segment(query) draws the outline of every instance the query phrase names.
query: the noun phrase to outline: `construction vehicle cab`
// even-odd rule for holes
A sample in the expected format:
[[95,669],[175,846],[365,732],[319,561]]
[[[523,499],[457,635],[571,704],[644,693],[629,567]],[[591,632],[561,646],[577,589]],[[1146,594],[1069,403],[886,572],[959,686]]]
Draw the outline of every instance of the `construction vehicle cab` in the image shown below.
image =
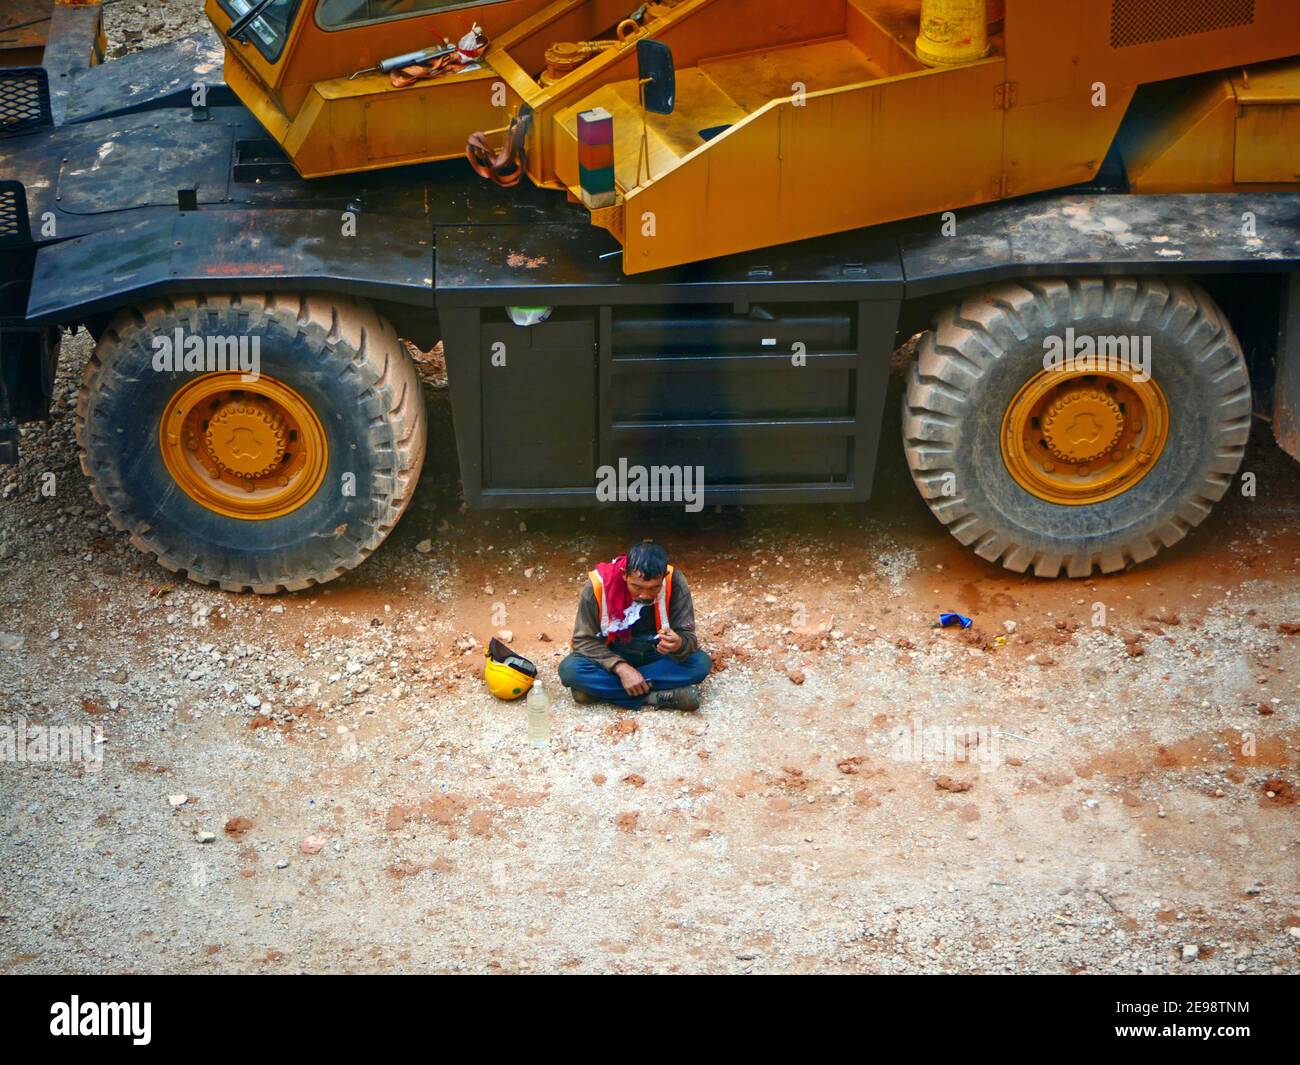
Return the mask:
[[398,90],[386,74],[374,71],[385,60],[457,41],[477,23],[492,40],[546,6],[543,0],[492,0],[480,3],[455,3],[439,0],[277,0],[253,21],[238,41],[229,39],[230,26],[253,11],[257,0],[208,0],[206,11],[226,44],[226,81],[307,178],[362,171],[462,156],[469,133],[491,127],[504,112],[507,102],[492,89],[499,76],[485,66],[438,80],[436,102],[429,81]]
[[[58,328],[86,324],[98,341],[77,409],[84,468],[114,521],[165,565],[228,588],[271,592],[325,582],[357,565],[383,542],[410,502],[425,450],[424,399],[404,338],[445,350],[461,480],[471,507],[593,506],[610,471],[703,469],[706,503],[864,502],[871,495],[893,353],[918,333],[903,402],[903,452],[920,494],[953,535],[989,562],[1047,577],[1120,571],[1180,541],[1233,486],[1255,418],[1268,418],[1283,449],[1300,458],[1300,28],[1290,0],[805,0],[662,0],[628,12],[628,0],[505,0],[483,4],[208,0],[225,79],[205,41],[180,43],[63,78],[49,65],[1,73],[0,161],[0,457],[15,450],[15,423],[46,411]],[[422,74],[386,62],[448,47],[456,60]]]

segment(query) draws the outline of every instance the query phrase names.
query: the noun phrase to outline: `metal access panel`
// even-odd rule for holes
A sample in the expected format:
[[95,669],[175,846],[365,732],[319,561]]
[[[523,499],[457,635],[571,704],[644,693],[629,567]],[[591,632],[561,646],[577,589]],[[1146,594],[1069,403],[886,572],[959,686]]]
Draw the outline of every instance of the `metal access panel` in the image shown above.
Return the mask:
[[[741,257],[630,280],[623,276],[604,233],[587,225],[440,227],[437,233],[437,302],[444,340],[464,491],[469,505],[488,507],[579,506],[609,501],[596,490],[611,471],[642,470],[655,477],[665,470],[703,484],[703,503],[855,502],[870,497],[902,290],[896,245],[859,239],[798,248],[757,260]],[[528,330],[509,325],[505,307],[552,307],[551,321]],[[627,500],[679,504],[676,499]]]
[[613,308],[608,312],[610,373],[608,465],[620,460],[639,466],[699,467],[708,485],[738,488],[754,485],[853,485],[856,355],[854,305],[789,304],[766,301],[762,304]]
[[578,489],[592,485],[596,463],[596,322],[592,312],[566,311],[546,322],[529,327],[515,326],[503,312],[486,315],[481,327],[483,439],[483,486],[490,490],[529,489]]

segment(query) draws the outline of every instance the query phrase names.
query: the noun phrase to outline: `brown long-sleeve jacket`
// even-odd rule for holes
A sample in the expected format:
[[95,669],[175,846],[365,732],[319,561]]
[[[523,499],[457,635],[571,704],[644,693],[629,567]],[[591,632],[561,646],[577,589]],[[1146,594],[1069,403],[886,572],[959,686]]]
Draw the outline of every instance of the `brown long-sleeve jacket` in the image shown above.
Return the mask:
[[[588,579],[581,593],[571,645],[572,651],[599,664],[611,671],[624,660],[600,633],[599,608],[591,582]],[[669,610],[669,625],[682,639],[682,649],[671,657],[683,661],[699,648],[692,595],[685,577],[680,571],[674,570]]]

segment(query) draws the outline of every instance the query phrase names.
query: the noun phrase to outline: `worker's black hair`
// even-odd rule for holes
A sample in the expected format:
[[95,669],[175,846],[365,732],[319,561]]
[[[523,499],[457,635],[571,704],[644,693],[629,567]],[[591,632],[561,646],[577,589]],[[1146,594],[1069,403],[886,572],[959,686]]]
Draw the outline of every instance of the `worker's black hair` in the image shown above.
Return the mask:
[[668,555],[665,549],[652,541],[645,541],[636,544],[627,551],[627,573],[640,573],[646,580],[653,580],[665,576],[667,572]]

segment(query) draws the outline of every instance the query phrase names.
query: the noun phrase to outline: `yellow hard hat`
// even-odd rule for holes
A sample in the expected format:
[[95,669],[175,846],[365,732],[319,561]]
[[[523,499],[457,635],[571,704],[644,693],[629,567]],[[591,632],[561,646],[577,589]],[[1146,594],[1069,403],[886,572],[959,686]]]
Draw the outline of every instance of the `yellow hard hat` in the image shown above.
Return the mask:
[[516,700],[526,695],[533,685],[537,674],[535,664],[516,654],[499,639],[492,638],[487,649],[484,673],[485,683],[492,694],[502,700]]

